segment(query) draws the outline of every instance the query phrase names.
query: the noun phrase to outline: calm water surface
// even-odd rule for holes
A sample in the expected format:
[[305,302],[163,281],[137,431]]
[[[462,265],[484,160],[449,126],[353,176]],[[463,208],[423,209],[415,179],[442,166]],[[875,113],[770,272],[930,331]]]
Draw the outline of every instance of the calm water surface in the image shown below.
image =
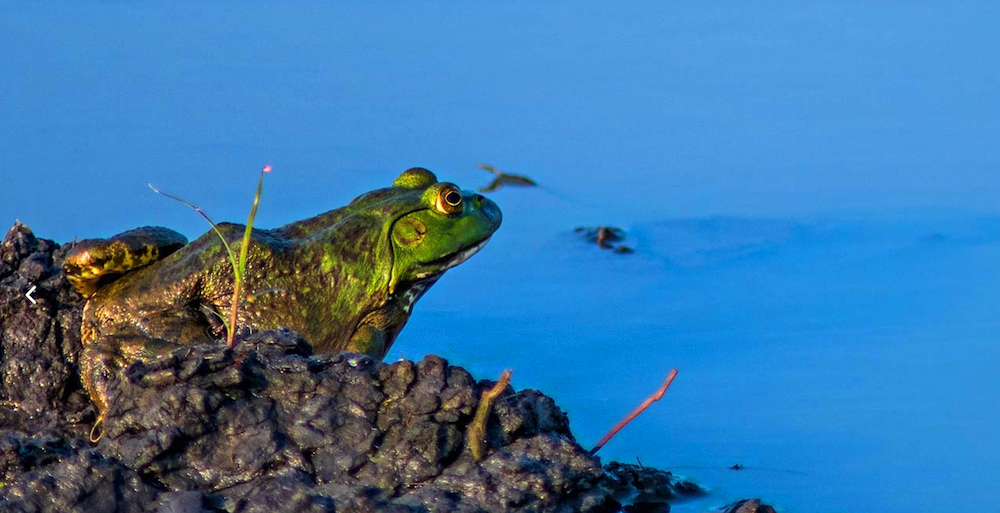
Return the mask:
[[[760,496],[787,512],[992,510],[1000,501],[1000,406],[997,293],[1000,283],[1000,143],[999,8],[993,3],[861,2],[548,2],[379,4],[120,2],[0,4],[0,224],[22,219],[40,235],[61,241],[111,234],[143,224],[167,225],[194,237],[206,228],[192,213],[147,191],[147,181],[195,201],[220,220],[243,220],[260,164],[273,162],[258,222],[268,228],[341,205],[362,191],[386,185],[404,168],[421,164],[468,188],[488,180],[474,165],[483,161],[537,178],[545,188],[501,190],[493,196],[505,211],[504,226],[484,252],[451,272],[422,300],[391,356],[437,353],[485,378],[512,367],[515,386],[542,389],[568,412],[580,442],[588,446],[657,386],[672,366],[681,372],[669,394],[602,450],[602,456],[674,469],[713,490],[706,499],[676,509],[699,512],[741,497]],[[621,225],[636,253],[622,256],[603,252],[574,238],[574,226]]]

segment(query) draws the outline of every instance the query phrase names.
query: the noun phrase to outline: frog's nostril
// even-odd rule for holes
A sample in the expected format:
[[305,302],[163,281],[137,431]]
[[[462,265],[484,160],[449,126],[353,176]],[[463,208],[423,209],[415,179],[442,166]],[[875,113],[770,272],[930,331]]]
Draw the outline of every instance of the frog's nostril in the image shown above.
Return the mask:
[[497,206],[493,203],[489,201],[484,201],[481,210],[486,216],[488,218],[495,223],[499,224],[502,218],[501,212]]

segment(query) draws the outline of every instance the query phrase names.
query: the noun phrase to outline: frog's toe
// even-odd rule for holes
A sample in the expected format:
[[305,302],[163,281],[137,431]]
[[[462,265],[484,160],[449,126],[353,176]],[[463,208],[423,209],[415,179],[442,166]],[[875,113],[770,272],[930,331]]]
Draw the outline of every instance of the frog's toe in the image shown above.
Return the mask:
[[89,438],[91,443],[97,443],[102,439],[104,435],[104,431],[103,427],[104,423],[104,414],[100,415],[91,429]]
[[99,287],[127,272],[153,263],[167,256],[185,245],[188,241],[184,236],[172,230],[161,227],[143,227],[128,231],[107,239],[90,239],[78,242],[70,252],[63,264],[68,279],[77,291],[86,297],[92,296]]

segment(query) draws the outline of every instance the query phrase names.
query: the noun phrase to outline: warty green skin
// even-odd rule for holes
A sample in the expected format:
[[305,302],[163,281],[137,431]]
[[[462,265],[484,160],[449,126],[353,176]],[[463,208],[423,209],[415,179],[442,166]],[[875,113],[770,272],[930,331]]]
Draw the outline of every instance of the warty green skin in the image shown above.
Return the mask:
[[[373,191],[356,198],[350,205],[272,230],[253,230],[237,323],[239,329],[261,330],[282,327],[301,333],[319,352],[352,351],[382,359],[408,319],[413,304],[446,270],[474,253],[500,227],[500,208],[482,196],[439,181],[427,170],[415,168],[402,173],[392,187]],[[227,318],[233,300],[234,274],[225,249],[213,230],[161,260],[129,273],[97,290],[84,309],[82,336],[84,347],[81,363],[84,384],[102,415],[108,406],[104,385],[113,373],[132,361],[152,357],[188,344],[211,342],[224,332],[222,317]],[[225,223],[218,225],[234,253],[238,254],[245,226]],[[461,194],[459,211],[442,212],[439,206],[448,192]]]

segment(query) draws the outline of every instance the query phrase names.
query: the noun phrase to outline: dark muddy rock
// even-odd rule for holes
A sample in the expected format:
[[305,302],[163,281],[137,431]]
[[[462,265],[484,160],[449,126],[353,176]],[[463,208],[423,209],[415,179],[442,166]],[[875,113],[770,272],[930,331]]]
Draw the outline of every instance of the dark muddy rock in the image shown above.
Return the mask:
[[[89,407],[89,400],[82,390],[77,369],[77,356],[80,352],[80,320],[83,301],[69,286],[59,267],[64,254],[53,241],[35,238],[28,228],[16,222],[0,244],[0,356],[0,428],[10,428],[30,424],[35,430],[42,429],[56,433],[65,433],[65,426],[84,421],[84,410]],[[37,287],[31,295],[37,302],[33,304],[25,295],[33,286]]]
[[[387,365],[359,355],[312,355],[309,345],[295,334],[279,331],[254,334],[240,341],[234,351],[224,346],[195,346],[146,362],[132,364],[112,384],[104,438],[93,448],[81,438],[33,437],[9,430],[0,441],[0,461],[7,485],[0,491],[0,507],[20,511],[77,511],[159,507],[164,511],[524,511],[613,511],[617,505],[611,494],[600,486],[603,474],[599,461],[574,442],[564,413],[548,398],[532,390],[516,394],[510,388],[494,410],[487,435],[488,456],[476,463],[467,448],[466,431],[481,394],[492,382],[477,383],[466,371],[432,355],[417,363],[402,361]],[[72,497],[45,502],[60,482]]]
[[614,490],[615,498],[623,503],[628,504],[625,508],[625,512],[652,512],[669,511],[669,501],[679,498],[688,499],[704,495],[705,491],[697,485],[689,481],[679,478],[668,472],[648,467],[616,462],[610,462],[605,466],[604,489]]
[[247,507],[300,497],[298,509],[393,507],[400,511],[423,511],[432,503],[442,511],[598,511],[612,507],[612,498],[597,486],[603,474],[599,462],[573,441],[565,415],[546,397],[532,391],[516,394],[510,389],[495,410],[487,435],[488,456],[480,463],[473,460],[464,436],[482,391],[493,383],[478,383],[464,370],[432,355],[419,362],[401,361],[387,365],[359,355],[313,355],[308,344],[294,333],[278,331],[255,334],[241,340],[234,351],[222,346],[195,346],[158,359],[132,364],[110,388],[111,402],[99,450],[168,490],[195,489],[222,496],[223,509],[241,509],[246,497],[259,497],[246,503]]
[[[665,473],[621,464],[602,469],[599,460],[575,443],[566,414],[549,398],[536,391],[507,389],[494,405],[488,423],[485,458],[476,462],[468,448],[467,431],[482,392],[493,385],[438,357],[385,364],[357,354],[317,355],[299,335],[281,330],[245,335],[234,350],[221,345],[189,347],[159,358],[130,365],[109,384],[110,404],[103,437],[97,445],[87,441],[95,412],[80,386],[77,362],[82,301],[69,287],[59,267],[65,251],[16,223],[0,249],[0,510],[21,512],[76,511],[156,511],[173,513],[282,511],[395,512],[611,512],[628,503],[633,511],[666,511],[665,500],[697,489]],[[36,305],[23,296],[34,284]]]
[[763,504],[761,500],[756,498],[752,498],[738,501],[723,508],[724,513],[776,513],[776,511],[771,505]]
[[159,492],[144,481],[137,472],[93,449],[87,448],[81,439],[72,440],[33,436],[6,431],[0,438],[0,455],[5,487],[0,492],[0,510],[7,512],[115,511],[125,513],[143,513]]
[[663,502],[636,502],[624,507],[624,513],[670,513],[670,507],[669,503]]

